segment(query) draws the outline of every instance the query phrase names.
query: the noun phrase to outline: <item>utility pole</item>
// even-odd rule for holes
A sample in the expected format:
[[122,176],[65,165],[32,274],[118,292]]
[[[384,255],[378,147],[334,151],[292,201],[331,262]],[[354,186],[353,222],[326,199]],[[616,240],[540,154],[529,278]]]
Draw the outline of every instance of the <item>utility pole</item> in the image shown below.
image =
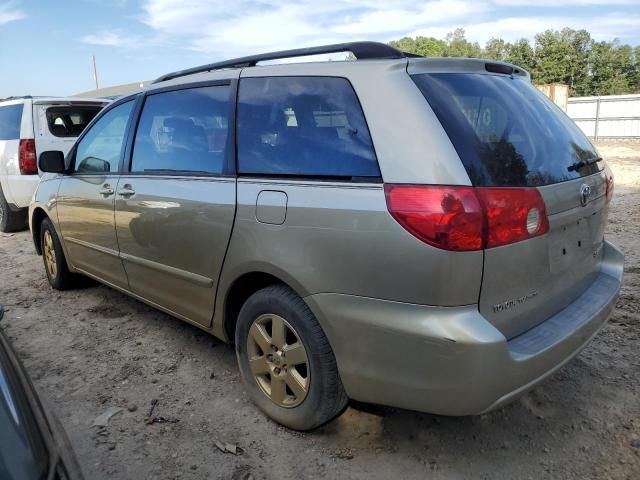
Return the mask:
[[99,89],[99,84],[97,72],[96,61],[95,55],[92,55],[93,72],[93,76],[95,81],[96,90]]

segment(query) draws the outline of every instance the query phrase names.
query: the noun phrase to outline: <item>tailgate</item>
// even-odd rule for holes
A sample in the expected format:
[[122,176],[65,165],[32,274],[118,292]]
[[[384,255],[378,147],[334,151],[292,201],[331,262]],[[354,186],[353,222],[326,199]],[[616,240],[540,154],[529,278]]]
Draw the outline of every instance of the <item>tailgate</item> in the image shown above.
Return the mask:
[[[473,186],[505,192],[521,191],[544,202],[549,228],[534,236],[536,224],[524,219],[525,207],[535,223],[537,209],[526,205],[504,204],[487,211],[487,221],[503,236],[484,252],[484,270],[479,302],[479,311],[509,339],[534,327],[574,301],[594,280],[602,260],[603,234],[607,216],[609,172],[593,145],[564,113],[530,83],[527,76],[517,72],[517,68],[474,60],[454,72],[430,72],[426,66],[414,68],[412,77],[436,114],[456,150]],[[523,230],[533,235],[518,237]],[[500,219],[501,211],[510,212]]]
[[[534,327],[571,303],[593,282],[599,270],[602,257],[604,228],[607,220],[606,183],[606,171],[583,178],[538,188],[545,202],[549,223],[549,232],[544,235],[510,245],[485,250],[484,273],[479,305],[480,312],[509,339]],[[586,184],[592,193],[584,206],[581,200],[581,192]]]

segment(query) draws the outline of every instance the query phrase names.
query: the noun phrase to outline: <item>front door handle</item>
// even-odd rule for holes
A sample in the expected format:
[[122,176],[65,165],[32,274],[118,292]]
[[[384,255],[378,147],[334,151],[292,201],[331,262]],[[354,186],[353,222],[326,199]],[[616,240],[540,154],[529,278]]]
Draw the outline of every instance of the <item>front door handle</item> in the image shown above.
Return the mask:
[[104,184],[102,188],[99,191],[100,194],[104,196],[109,196],[114,194],[114,189],[108,184]]
[[132,188],[130,184],[125,184],[122,188],[118,190],[117,194],[126,198],[131,197],[129,196],[135,195],[135,191]]

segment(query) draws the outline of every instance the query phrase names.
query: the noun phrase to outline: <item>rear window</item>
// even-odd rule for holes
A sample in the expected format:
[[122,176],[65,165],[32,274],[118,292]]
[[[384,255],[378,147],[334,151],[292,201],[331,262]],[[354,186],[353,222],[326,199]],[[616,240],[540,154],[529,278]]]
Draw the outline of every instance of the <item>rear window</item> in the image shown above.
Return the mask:
[[503,75],[446,73],[412,75],[413,79],[436,114],[462,161],[473,184],[479,186],[535,186],[551,184],[569,180],[597,172],[603,165],[595,162],[599,159],[597,152],[579,128],[554,104],[527,81]]
[[14,140],[20,138],[20,131],[23,108],[23,104],[14,104],[16,105],[0,106],[0,140]]
[[80,135],[85,128],[103,107],[101,106],[56,106],[47,108],[46,113],[46,117],[49,130],[54,136],[61,137],[76,137]]
[[281,176],[326,177],[379,177],[380,173],[365,118],[353,88],[346,79],[327,77],[272,77],[268,78],[248,78],[240,81],[238,108],[238,168],[240,173]]

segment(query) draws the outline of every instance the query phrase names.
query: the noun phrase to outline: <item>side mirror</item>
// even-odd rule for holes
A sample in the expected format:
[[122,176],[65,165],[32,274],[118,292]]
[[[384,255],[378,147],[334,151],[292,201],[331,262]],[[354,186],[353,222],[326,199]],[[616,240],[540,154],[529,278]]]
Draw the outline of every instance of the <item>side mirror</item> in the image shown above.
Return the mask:
[[57,173],[62,173],[65,171],[65,167],[64,154],[60,151],[46,151],[41,153],[39,157],[39,166],[40,170],[44,172]]
[[77,165],[76,170],[77,172],[96,173],[103,173],[110,172],[110,163],[102,159],[94,157],[86,157]]

